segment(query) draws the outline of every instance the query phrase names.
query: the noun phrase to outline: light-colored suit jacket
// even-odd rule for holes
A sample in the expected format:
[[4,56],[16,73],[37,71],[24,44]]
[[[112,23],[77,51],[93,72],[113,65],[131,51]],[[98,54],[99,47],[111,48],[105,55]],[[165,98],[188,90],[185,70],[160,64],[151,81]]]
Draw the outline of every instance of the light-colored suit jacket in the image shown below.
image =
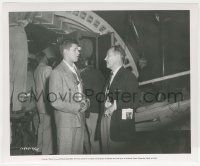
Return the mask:
[[34,78],[36,89],[36,103],[38,110],[39,113],[45,114],[50,113],[49,110],[50,112],[49,104],[46,97],[48,94],[48,80],[50,75],[52,71],[52,68],[46,64],[40,63],[37,67],[34,72]]
[[76,94],[78,93],[78,89],[77,80],[72,72],[66,64],[65,64],[63,60],[52,72],[50,76],[49,85],[49,98],[51,102],[51,103],[55,110],[54,111],[56,126],[59,127],[80,127],[83,125],[84,121],[84,114],[79,112],[80,106],[80,102],[78,102],[75,98]]

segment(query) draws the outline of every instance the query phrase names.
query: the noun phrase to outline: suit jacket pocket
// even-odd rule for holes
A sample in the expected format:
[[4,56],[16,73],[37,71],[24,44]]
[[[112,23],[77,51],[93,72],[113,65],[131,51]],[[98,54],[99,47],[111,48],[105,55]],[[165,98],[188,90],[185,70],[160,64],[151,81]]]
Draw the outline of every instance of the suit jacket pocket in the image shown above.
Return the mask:
[[115,112],[114,110],[112,117],[111,116],[110,129],[110,139],[114,141],[130,141],[134,139],[135,137],[135,126],[134,113],[132,119],[122,119],[122,110],[116,110]]
[[56,111],[54,112],[56,125],[58,127],[62,127],[60,128],[67,127],[80,127],[81,125],[81,119],[77,116],[79,115],[76,115],[69,113],[62,112],[58,110],[54,110]]

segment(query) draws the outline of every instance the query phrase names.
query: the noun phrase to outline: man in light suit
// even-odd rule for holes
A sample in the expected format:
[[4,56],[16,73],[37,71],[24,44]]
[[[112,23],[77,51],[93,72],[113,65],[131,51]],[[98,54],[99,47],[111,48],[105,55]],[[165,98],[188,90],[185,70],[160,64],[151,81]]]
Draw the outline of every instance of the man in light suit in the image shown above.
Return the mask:
[[107,68],[111,69],[112,74],[107,82],[105,89],[105,100],[103,104],[103,108],[101,112],[101,132],[102,152],[105,154],[115,154],[128,153],[132,153],[134,148],[132,143],[134,142],[135,133],[134,112],[138,102],[138,96],[139,92],[137,79],[134,74],[130,71],[124,68],[123,64],[125,57],[125,52],[121,46],[117,45],[112,47],[108,50],[107,55],[105,59],[107,66]]
[[55,121],[56,125],[57,133],[57,150],[58,154],[83,154],[83,147],[85,124],[85,120],[84,111],[88,108],[87,101],[84,97],[82,87],[82,82],[80,76],[80,74],[77,69],[74,63],[78,61],[80,48],[75,41],[64,41],[61,47],[61,54],[63,55],[63,59],[59,65],[53,70],[50,76],[49,85],[49,98],[51,103],[54,108]]

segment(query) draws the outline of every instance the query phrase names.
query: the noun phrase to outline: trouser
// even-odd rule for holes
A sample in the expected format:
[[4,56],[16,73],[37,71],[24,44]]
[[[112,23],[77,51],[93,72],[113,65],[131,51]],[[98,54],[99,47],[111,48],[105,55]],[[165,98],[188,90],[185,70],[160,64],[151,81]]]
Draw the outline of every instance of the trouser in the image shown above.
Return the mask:
[[[98,140],[97,141],[93,138],[95,138],[96,127],[97,125],[98,113],[90,113],[90,114],[89,118],[86,118],[86,123],[89,136],[89,142],[85,141],[85,143],[84,141],[86,147],[89,147],[90,146],[90,153],[93,154],[100,154],[100,144]],[[90,144],[89,146],[88,143]]]
[[57,127],[57,146],[58,154],[83,154],[83,150],[84,134],[84,127],[65,127],[61,128]]
[[25,29],[20,26],[10,26],[9,29],[9,54],[10,60],[9,58],[10,66],[10,96],[12,105],[12,111],[17,111],[22,109],[22,102],[18,99],[18,95],[21,93],[26,92],[27,69],[28,49],[27,38],[24,30]]
[[111,117],[104,117],[103,115],[101,123],[101,137],[102,153],[105,154],[126,154],[133,153],[134,151],[134,146],[133,142],[123,141],[112,141],[110,138],[110,125]]
[[42,152],[42,154],[47,155],[49,154],[53,154],[53,140],[52,131],[51,116],[48,114],[39,114],[39,118],[40,120],[38,130],[38,135],[37,148],[39,148],[39,151],[37,152]]

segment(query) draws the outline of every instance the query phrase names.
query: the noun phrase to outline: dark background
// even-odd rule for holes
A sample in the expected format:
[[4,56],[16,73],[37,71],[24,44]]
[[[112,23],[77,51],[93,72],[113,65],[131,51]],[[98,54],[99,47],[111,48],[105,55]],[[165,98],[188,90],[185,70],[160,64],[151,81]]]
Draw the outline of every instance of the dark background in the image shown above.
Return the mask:
[[[143,81],[168,75],[180,72],[190,70],[190,42],[189,15],[189,11],[93,11],[109,23],[118,33],[122,38],[129,48],[130,52],[133,49],[135,53],[131,52],[135,61],[138,66],[139,74],[139,81]],[[25,28],[29,41],[29,52],[35,53],[44,48],[53,41],[55,41],[57,36],[55,32],[49,30],[39,25],[30,24]],[[141,57],[145,59],[147,63],[145,67],[141,69],[138,64],[138,62]],[[130,20],[133,21],[138,34],[138,38],[132,25],[131,24]],[[163,73],[163,71],[163,64],[165,69]]]
[[[165,67],[165,71],[164,75],[167,75],[189,70],[190,68],[190,42],[189,15],[189,11],[96,11],[97,14],[103,18],[112,25],[114,29],[118,32],[125,42],[128,42],[131,47],[135,50],[137,54],[134,58],[137,63],[138,58],[144,57],[147,61],[147,66],[139,71],[139,80],[142,81],[163,76],[162,68],[163,56],[162,48],[164,47]],[[132,17],[140,39],[137,42],[137,38],[132,27],[131,28],[129,18]],[[159,21],[156,20],[156,14],[160,17]]]

